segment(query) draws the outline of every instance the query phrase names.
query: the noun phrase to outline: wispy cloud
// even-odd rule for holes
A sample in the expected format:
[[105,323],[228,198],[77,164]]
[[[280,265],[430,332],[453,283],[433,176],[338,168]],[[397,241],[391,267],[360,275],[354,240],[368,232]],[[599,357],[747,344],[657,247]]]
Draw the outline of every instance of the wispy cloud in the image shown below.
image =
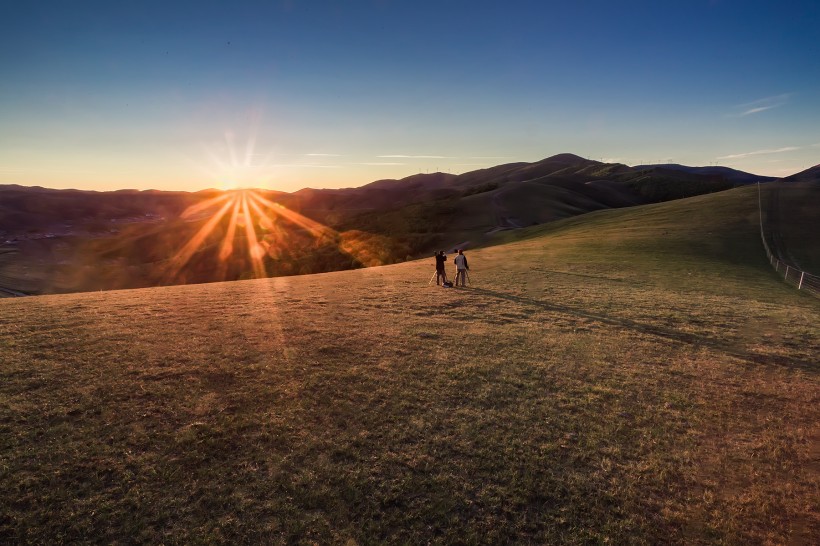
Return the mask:
[[341,154],[325,153],[308,153],[304,155],[310,157],[342,157]]
[[769,106],[764,106],[751,108],[738,115],[741,117],[765,111],[774,108],[780,105],[767,105]]
[[340,166],[336,165],[308,164],[284,163],[286,164],[273,164],[269,166],[274,167],[285,167],[308,168],[325,168],[329,169],[338,168]]
[[355,163],[358,165],[377,166],[397,166],[406,165],[406,163],[396,162],[363,162],[359,163]]
[[[105,174],[101,171],[75,170],[61,168],[39,167],[33,167],[31,168],[25,167],[23,168],[0,168],[0,173],[5,174],[22,174],[33,173],[50,172],[66,174],[73,174],[90,175]],[[124,171],[128,173],[132,171]]]
[[789,146],[775,149],[765,149],[742,153],[726,155],[717,157],[717,159],[739,159],[751,156],[760,155],[781,153],[793,151],[801,149],[800,147]]
[[415,159],[448,159],[452,158],[451,156],[431,155],[410,155],[396,154],[394,155],[380,155],[375,157],[382,158],[392,158]]
[[797,172],[799,172],[803,169],[799,168],[783,168],[781,169],[777,169],[771,172],[770,174],[778,174],[789,175],[794,174]]
[[735,107],[738,111],[733,114],[734,117],[743,117],[766,111],[775,108],[785,105],[793,94],[791,93],[785,93],[783,94],[767,97],[754,101],[738,105]]

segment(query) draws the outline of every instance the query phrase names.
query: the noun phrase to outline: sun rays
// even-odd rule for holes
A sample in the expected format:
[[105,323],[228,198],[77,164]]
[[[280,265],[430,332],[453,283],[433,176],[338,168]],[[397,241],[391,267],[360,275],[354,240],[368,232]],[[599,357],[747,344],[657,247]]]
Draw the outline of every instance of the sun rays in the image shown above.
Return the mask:
[[182,213],[182,219],[195,219],[201,214],[207,214],[209,218],[196,233],[176,254],[170,261],[167,279],[173,281],[197,251],[202,250],[219,224],[228,216],[227,226],[219,246],[217,268],[233,257],[236,249],[235,241],[239,228],[244,231],[247,253],[251,263],[254,277],[259,278],[267,276],[263,257],[268,253],[257,233],[257,226],[264,230],[270,230],[275,222],[261,210],[254,200],[257,193],[253,190],[234,190],[191,206]]
[[190,282],[190,279],[233,280],[240,278],[260,278],[283,274],[304,273],[353,267],[381,265],[388,262],[390,240],[384,237],[358,231],[340,232],[272,200],[265,190],[249,189],[251,185],[269,183],[277,165],[273,163],[273,152],[257,153],[258,142],[254,125],[244,146],[238,145],[233,131],[226,131],[223,141],[204,145],[206,161],[197,164],[203,175],[217,183],[222,192],[188,207],[179,217],[189,224],[180,225],[180,233],[185,233],[193,223],[202,223],[196,231],[167,262],[162,275],[167,284]]
[[[205,222],[168,262],[165,277],[167,283],[184,282],[183,271],[198,253],[214,263],[204,265],[212,269],[216,280],[228,280],[229,265],[244,264],[248,267],[243,277],[264,278],[272,274],[268,266],[275,263],[283,253],[294,251],[295,246],[303,245],[306,237],[312,242],[309,246],[313,248],[329,247],[343,256],[348,256],[352,267],[381,265],[386,262],[385,239],[361,232],[339,232],[263,196],[260,190],[246,189],[228,191],[188,207],[181,215],[181,219],[191,222]],[[211,247],[214,252],[204,252]]]

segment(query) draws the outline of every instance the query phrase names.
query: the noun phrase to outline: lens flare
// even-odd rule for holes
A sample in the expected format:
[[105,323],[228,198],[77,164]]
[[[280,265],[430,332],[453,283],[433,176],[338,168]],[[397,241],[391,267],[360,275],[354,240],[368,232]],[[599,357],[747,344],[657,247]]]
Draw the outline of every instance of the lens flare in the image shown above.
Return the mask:
[[[168,280],[174,280],[191,258],[202,246],[207,238],[230,208],[233,203],[227,202],[212,216],[194,236],[170,261],[168,274],[166,276]],[[182,216],[185,217],[185,212]]]
[[[263,196],[257,190],[248,189],[230,191],[191,206],[181,214],[181,219],[191,222],[207,219],[194,235],[167,263],[165,278],[166,283],[184,282],[183,271],[197,253],[208,248],[218,249],[214,255],[213,273],[220,280],[226,279],[232,259],[241,270],[241,263],[250,264],[251,271],[246,271],[243,276],[251,275],[255,278],[268,277],[270,273],[267,265],[274,263],[285,253],[292,252],[300,243],[288,240],[289,237],[305,238],[305,234],[314,240],[315,246],[332,245],[340,254],[350,256],[352,265],[367,266],[383,265],[388,259],[387,249],[389,242],[384,238],[360,232],[349,232],[341,233]],[[282,227],[280,220],[299,229],[295,231]],[[208,269],[200,257],[198,267]],[[245,237],[239,236],[242,230]]]

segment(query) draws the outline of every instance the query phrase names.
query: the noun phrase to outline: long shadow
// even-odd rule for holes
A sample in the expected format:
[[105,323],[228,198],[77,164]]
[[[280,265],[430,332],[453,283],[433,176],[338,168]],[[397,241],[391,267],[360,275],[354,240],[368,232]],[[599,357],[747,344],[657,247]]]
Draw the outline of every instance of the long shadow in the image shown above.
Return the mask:
[[620,279],[603,276],[593,275],[586,274],[553,270],[536,268],[536,270],[548,273],[568,276],[577,277],[587,278],[599,280],[605,280],[609,281],[622,283],[627,282],[623,279]]
[[703,347],[717,350],[740,359],[763,365],[773,365],[801,369],[813,372],[820,371],[817,363],[784,356],[763,355],[742,350],[726,341],[700,335],[688,333],[636,321],[624,318],[589,312],[579,308],[557,304],[508,293],[482,288],[471,288],[471,291],[486,296],[509,301],[526,306],[535,307],[548,311],[576,316],[644,333],[690,345],[696,348]]

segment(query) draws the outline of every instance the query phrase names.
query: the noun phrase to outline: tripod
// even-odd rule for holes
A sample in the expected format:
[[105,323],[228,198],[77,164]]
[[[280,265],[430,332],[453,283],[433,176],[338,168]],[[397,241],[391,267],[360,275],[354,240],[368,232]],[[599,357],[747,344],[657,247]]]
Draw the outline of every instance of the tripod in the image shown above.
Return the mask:
[[462,286],[466,286],[465,285],[464,283],[466,279],[466,284],[472,286],[472,284],[470,278],[469,271],[465,269],[466,270],[459,270],[456,275],[456,283],[458,282],[459,276],[462,271],[464,275],[462,278]]
[[[435,271],[428,282],[428,287],[440,272],[436,271]],[[445,271],[444,273],[442,273],[443,278],[443,282],[447,282],[447,276]]]

